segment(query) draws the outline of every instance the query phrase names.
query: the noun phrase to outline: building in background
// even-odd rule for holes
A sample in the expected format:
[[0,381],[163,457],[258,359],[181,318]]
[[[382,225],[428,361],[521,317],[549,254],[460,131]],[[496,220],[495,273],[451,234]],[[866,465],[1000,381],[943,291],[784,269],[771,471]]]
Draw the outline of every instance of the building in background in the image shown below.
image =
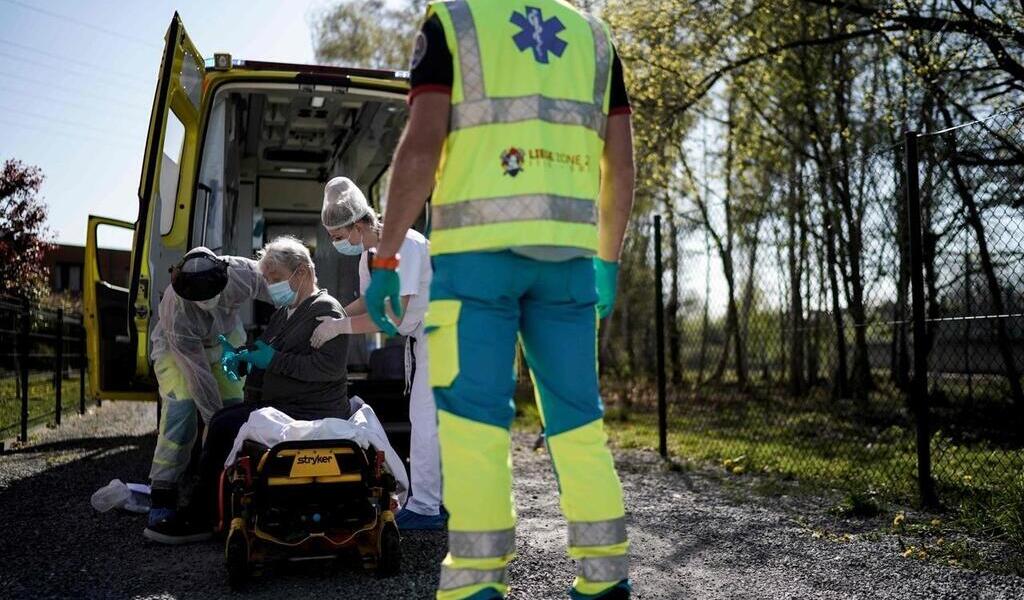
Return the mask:
[[[54,244],[46,254],[44,259],[49,271],[50,290],[54,294],[80,298],[83,284],[85,247],[76,245]],[[98,252],[98,260],[101,279],[119,286],[127,287],[130,273],[130,254],[129,250],[107,249],[100,248]]]

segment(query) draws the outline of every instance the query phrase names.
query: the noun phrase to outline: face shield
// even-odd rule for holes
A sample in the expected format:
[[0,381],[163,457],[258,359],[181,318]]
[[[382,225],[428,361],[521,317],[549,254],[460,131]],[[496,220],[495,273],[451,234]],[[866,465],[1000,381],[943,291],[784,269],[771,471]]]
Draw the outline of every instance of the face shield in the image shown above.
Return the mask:
[[171,283],[175,293],[183,299],[198,302],[209,301],[216,298],[224,289],[228,282],[228,264],[206,248],[198,247],[186,253],[178,264],[171,269]]

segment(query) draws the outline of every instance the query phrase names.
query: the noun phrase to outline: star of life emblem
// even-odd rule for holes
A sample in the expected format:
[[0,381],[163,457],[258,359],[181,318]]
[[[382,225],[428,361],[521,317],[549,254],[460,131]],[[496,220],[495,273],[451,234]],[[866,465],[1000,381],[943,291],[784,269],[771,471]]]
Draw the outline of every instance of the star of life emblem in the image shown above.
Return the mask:
[[510,22],[519,27],[520,31],[512,38],[520,51],[531,49],[535,60],[540,63],[545,64],[549,63],[549,53],[561,58],[568,44],[557,35],[566,28],[556,16],[545,20],[540,9],[528,6],[525,9],[525,15],[516,11],[511,15]]

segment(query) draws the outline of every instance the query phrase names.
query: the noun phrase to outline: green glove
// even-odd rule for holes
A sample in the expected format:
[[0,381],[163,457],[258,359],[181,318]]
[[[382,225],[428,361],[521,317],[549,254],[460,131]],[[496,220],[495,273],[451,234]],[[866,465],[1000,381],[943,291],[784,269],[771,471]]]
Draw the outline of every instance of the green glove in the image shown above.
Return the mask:
[[221,367],[227,377],[231,381],[239,381],[240,377],[245,376],[248,370],[246,365],[240,363],[238,357],[238,351],[230,343],[224,335],[217,337],[220,342],[222,350],[220,361]]
[[397,328],[386,313],[385,308],[385,300],[390,298],[392,311],[400,318],[402,314],[402,306],[400,302],[400,281],[397,271],[383,268],[376,268],[372,271],[370,283],[364,295],[368,313],[375,324],[385,333],[389,335],[397,335]]
[[267,369],[275,354],[276,350],[261,340],[257,340],[255,344],[255,349],[251,351],[242,350],[237,356],[238,360],[248,362],[253,366],[260,369]]
[[595,256],[592,262],[594,262],[596,286],[598,295],[597,308],[599,316],[603,319],[608,317],[613,309],[617,292],[617,278],[619,267],[619,263],[606,261]]

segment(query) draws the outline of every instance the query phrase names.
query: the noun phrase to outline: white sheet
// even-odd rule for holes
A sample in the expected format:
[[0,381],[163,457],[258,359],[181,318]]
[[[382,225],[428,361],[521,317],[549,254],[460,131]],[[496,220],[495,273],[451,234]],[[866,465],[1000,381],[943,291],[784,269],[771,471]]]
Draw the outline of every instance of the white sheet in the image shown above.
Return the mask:
[[370,446],[385,452],[386,466],[396,479],[399,502],[405,504],[409,487],[409,480],[403,463],[390,444],[383,428],[373,409],[358,397],[351,397],[350,402],[354,414],[347,420],[332,418],[309,421],[294,420],[284,413],[274,408],[263,408],[252,413],[237,435],[232,449],[225,463],[225,467],[232,465],[245,440],[252,440],[270,447],[284,441],[338,439],[352,440],[364,449]]

